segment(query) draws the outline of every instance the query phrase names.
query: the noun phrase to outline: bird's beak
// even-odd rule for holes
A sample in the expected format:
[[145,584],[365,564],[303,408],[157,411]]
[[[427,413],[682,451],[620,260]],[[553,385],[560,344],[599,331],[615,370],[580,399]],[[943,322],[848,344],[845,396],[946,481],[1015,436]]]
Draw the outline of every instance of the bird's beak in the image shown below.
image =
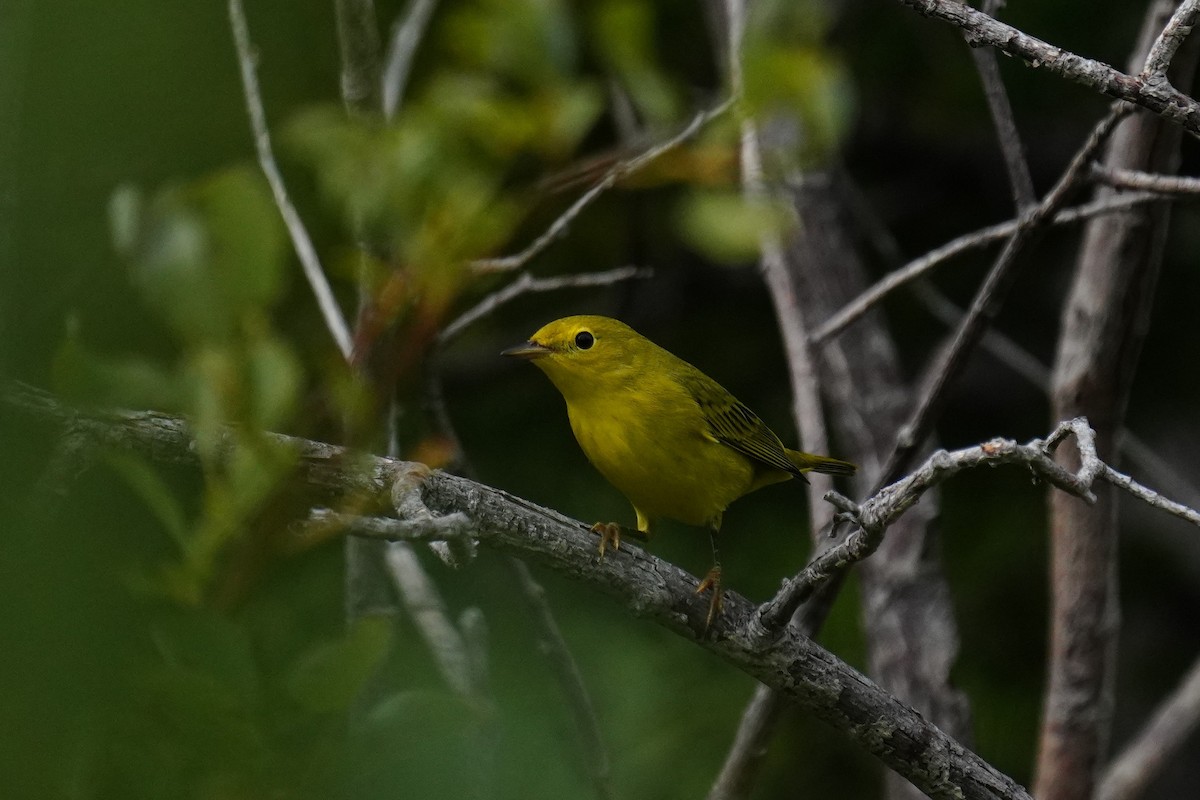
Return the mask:
[[506,356],[520,358],[526,360],[534,360],[548,355],[552,352],[550,348],[532,341],[521,344],[502,351],[501,355]]

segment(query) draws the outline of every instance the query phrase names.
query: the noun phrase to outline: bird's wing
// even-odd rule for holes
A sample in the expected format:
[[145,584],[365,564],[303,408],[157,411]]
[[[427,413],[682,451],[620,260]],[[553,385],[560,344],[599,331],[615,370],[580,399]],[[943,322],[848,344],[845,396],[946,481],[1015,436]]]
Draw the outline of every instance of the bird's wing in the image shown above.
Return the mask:
[[757,415],[718,384],[702,374],[682,376],[681,382],[698,405],[711,437],[762,464],[803,478],[803,474],[787,456],[785,449],[780,440]]

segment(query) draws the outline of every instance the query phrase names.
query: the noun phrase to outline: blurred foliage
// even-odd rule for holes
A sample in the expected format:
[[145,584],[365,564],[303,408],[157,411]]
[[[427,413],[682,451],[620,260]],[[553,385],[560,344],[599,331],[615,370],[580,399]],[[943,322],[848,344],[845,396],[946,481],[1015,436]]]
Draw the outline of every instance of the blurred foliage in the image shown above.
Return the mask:
[[[629,519],[627,504],[592,471],[571,438],[558,396],[532,369],[500,363],[495,354],[553,317],[582,311],[618,314],[731,387],[790,441],[790,403],[773,311],[755,272],[722,267],[753,264],[759,235],[787,223],[782,211],[744,200],[737,185],[737,120],[727,117],[611,190],[529,267],[541,275],[636,264],[655,268],[651,282],[523,298],[443,349],[436,334],[452,317],[506,281],[469,270],[470,260],[519,251],[615,161],[667,136],[722,98],[714,41],[695,2],[468,0],[441,3],[416,59],[406,101],[395,121],[347,116],[339,107],[334,7],[326,0],[253,0],[247,4],[267,110],[284,176],[346,309],[364,296],[355,369],[337,353],[300,274],[270,193],[256,166],[223,3],[78,2],[69,14],[33,14],[34,3],[14,0],[0,10],[0,350],[0,370],[86,404],[184,413],[195,427],[198,470],[117,452],[80,453],[20,415],[0,412],[0,646],[0,795],[16,798],[589,797],[584,753],[501,560],[487,552],[460,572],[426,560],[452,611],[482,607],[489,627],[491,704],[467,702],[447,689],[411,619],[343,620],[343,552],[332,536],[299,538],[292,527],[307,509],[291,487],[292,455],[265,434],[271,430],[336,441],[378,412],[369,386],[400,386],[399,434],[407,453],[440,464],[458,456],[426,412],[423,391],[433,356],[465,451],[481,479],[583,519]],[[799,121],[770,131],[793,145],[794,167],[843,160],[906,254],[1012,214],[979,84],[960,38],[899,7],[775,0],[757,3],[745,54],[746,112]],[[940,529],[964,643],[955,678],[971,693],[980,753],[1027,783],[1040,696],[1045,622],[1043,488],[1002,470],[947,485]],[[691,645],[616,612],[607,601],[554,575],[539,574],[595,698],[620,797],[703,796],[754,683]],[[1131,645],[1122,652],[1118,740],[1129,733],[1194,654],[1200,564],[1190,534],[1151,514],[1128,514],[1123,571]],[[1177,364],[1195,296],[1196,211],[1180,208],[1131,423],[1177,465],[1194,462],[1196,378]],[[722,552],[729,586],[758,600],[806,558],[802,491],[778,485],[729,509]],[[755,798],[877,795],[881,776],[873,761],[819,723],[789,711]],[[1104,101],[1054,78],[1004,63],[1038,185],[1046,186]],[[983,356],[953,400],[939,434],[948,445],[1046,432],[1042,398]],[[1049,236],[1000,324],[1048,360],[1073,237]],[[1081,11],[1111,24],[1075,27],[1061,3],[1013,9],[1033,33],[1118,63],[1140,9],[1109,0]],[[916,371],[943,330],[903,294],[887,305],[905,361]],[[852,579],[821,638],[827,647],[861,668],[865,651]],[[668,523],[652,544],[656,553],[696,572],[707,566],[707,537]],[[961,301],[986,262],[979,256],[945,268],[938,285]],[[1161,780],[1156,797],[1185,797],[1196,777],[1180,766]],[[383,32],[405,4],[379,0]]]

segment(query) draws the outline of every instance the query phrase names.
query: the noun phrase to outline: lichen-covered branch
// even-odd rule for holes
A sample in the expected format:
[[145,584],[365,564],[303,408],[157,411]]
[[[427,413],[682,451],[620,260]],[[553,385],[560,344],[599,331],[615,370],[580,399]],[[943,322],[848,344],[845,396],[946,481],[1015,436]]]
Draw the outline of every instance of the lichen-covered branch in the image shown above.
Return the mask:
[[1103,62],[1083,57],[1039,39],[956,0],[898,0],[923,15],[943,20],[961,29],[972,46],[989,46],[1022,60],[1032,67],[1043,69],[1106,95],[1135,104],[1179,124],[1193,134],[1200,134],[1200,103],[1177,89],[1160,76],[1145,74],[1135,76],[1120,71]]

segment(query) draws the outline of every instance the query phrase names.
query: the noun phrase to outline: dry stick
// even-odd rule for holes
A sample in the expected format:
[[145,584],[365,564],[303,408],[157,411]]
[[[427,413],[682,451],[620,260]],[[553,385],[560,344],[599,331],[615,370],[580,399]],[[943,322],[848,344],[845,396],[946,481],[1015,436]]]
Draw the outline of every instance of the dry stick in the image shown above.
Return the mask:
[[291,201],[274,157],[256,72],[256,55],[250,38],[242,0],[229,0],[228,8],[238,59],[245,100],[260,166],[269,184],[301,265],[327,327],[343,356],[348,357],[353,346],[348,326],[326,277],[311,239],[299,215]]
[[[509,556],[507,560],[532,616],[539,639],[539,645],[563,691],[584,751],[584,765],[598,800],[609,800],[613,797],[610,758],[602,736],[594,706],[577,664],[548,604],[543,587],[537,582],[529,568],[519,557]],[[537,279],[525,273],[507,287],[487,297],[443,329],[437,341],[440,349],[469,326],[525,293],[577,287],[605,285],[628,279],[647,276],[649,271],[626,267],[606,272]],[[441,433],[448,438],[459,457],[461,473],[470,478],[474,471],[469,463],[444,398],[441,376],[436,364],[438,356],[436,351],[426,388],[426,396],[434,419]]]
[[[1152,447],[1128,428],[1122,428],[1117,437],[1122,455],[1132,461],[1157,484],[1167,486],[1174,495],[1184,496],[1192,505],[1200,504],[1200,491],[1172,465],[1158,454]],[[983,349],[1033,386],[1045,393],[1050,390],[1050,368],[1006,335],[990,329],[981,344]],[[950,327],[957,325],[962,316],[962,310],[932,286],[919,282],[913,286],[918,298],[937,319]]]
[[[1019,219],[1013,219],[960,236],[936,248],[889,273],[819,326],[811,337],[814,344],[819,344],[834,336],[859,319],[897,289],[924,275],[954,257],[981,248],[1012,235],[1022,223]],[[1094,217],[1118,212],[1159,199],[1155,194],[1144,192],[1136,194],[1125,194],[1097,200],[1078,206],[1062,210],[1055,214],[1050,224],[1056,226],[1074,223]]]
[[[961,742],[970,746],[969,706],[966,695],[954,687],[949,679],[960,647],[950,590],[942,572],[936,538],[937,498],[928,498],[891,528],[875,558],[861,565],[859,598],[869,645],[868,661],[873,679]],[[833,418],[840,431],[842,454],[862,465],[862,483],[870,486],[892,448],[895,432],[909,411],[910,390],[903,378],[895,346],[881,316],[876,315],[850,334],[821,349],[822,376]],[[832,169],[790,184],[792,200],[805,224],[791,239],[791,264],[800,278],[801,295],[811,318],[825,317],[866,285],[866,272],[848,211],[845,176]],[[915,798],[915,787],[891,772],[886,777],[886,796],[894,800]],[[811,618],[813,608],[840,580],[824,585],[819,598],[812,598],[802,606],[805,618]]]
[[[1050,496],[1051,591],[1050,636],[1035,782],[1037,795],[1047,800],[1082,800],[1092,797],[1098,771],[1107,750],[1113,712],[1118,619],[1116,492],[1100,492],[1098,504],[1089,508],[1054,495]],[[1102,225],[1094,223],[1087,228],[1062,314],[1062,326],[1051,381],[1051,406],[1055,416],[1089,414],[1095,425],[1099,451],[1106,456],[1116,452],[1115,441],[1131,393],[1137,361],[1148,326],[1171,206],[1161,203]],[[1164,171],[1177,164],[1181,130],[1150,114],[1139,114],[1125,122],[1109,143],[1104,159],[1113,166]],[[1165,69],[1174,53],[1171,34],[1162,34],[1187,18],[1189,9],[1161,0],[1149,6],[1138,43],[1133,70],[1139,63],[1146,78],[1153,62]],[[1198,41],[1192,39],[1179,54],[1179,73],[1188,76],[1195,68]],[[1165,74],[1154,79],[1167,84]]]
[[[1083,417],[1061,423],[1046,439],[1036,439],[1023,446],[1007,439],[998,439],[977,446],[950,452],[942,450],[935,452],[916,471],[879,491],[861,505],[835,493],[829,493],[825,499],[838,507],[858,529],[843,541],[812,562],[792,581],[788,591],[760,607],[749,623],[748,636],[771,639],[781,627],[781,620],[790,615],[786,604],[798,598],[802,602],[823,584],[848,566],[869,556],[877,548],[889,526],[919,500],[926,490],[963,470],[1000,464],[1025,464],[1038,476],[1062,491],[1093,504],[1096,498],[1092,488],[1099,479],[1126,491],[1146,503],[1200,527],[1200,512],[1164,497],[1105,464],[1097,453],[1094,432]],[[1074,437],[1081,459],[1081,467],[1073,473],[1052,459],[1053,450],[1068,437]]]
[[436,6],[437,0],[411,0],[407,12],[395,22],[387,51],[381,79],[381,102],[385,119],[391,120],[400,106],[408,80],[412,61]]
[[[533,620],[539,641],[539,648],[549,663],[562,689],[581,741],[584,757],[583,762],[598,800],[610,800],[613,796],[610,758],[602,736],[594,705],[577,664],[546,600],[545,591],[519,556],[510,556],[505,560],[513,573]],[[465,458],[459,437],[444,401],[440,376],[435,368],[430,371],[427,395],[435,420],[442,434],[450,439],[461,460],[461,473],[471,478],[473,470]],[[457,516],[452,513],[436,519],[447,519]],[[388,536],[386,532],[373,533],[368,535]]]
[[1110,764],[1101,776],[1095,796],[1097,800],[1135,800],[1143,795],[1147,787],[1200,723],[1200,659],[1197,659],[1171,694],[1164,700],[1148,723]]
[[[807,637],[788,631],[765,647],[742,634],[755,607],[731,590],[709,636],[704,635],[707,600],[695,594],[696,578],[630,543],[599,561],[589,526],[496,489],[434,470],[419,485],[425,507],[436,516],[461,512],[472,518],[480,544],[537,562],[611,596],[629,613],[651,620],[709,650],[727,662],[790,696],[798,705],[842,731],[934,798],[977,800],[1028,800],[1030,796],[1012,781]],[[19,385],[2,395],[3,401],[43,420],[67,427],[101,445],[140,453],[157,461],[196,466],[193,432],[182,419],[152,412],[86,411],[65,408],[44,393]],[[351,497],[386,502],[398,475],[424,470],[423,466],[370,455],[356,455],[336,446],[267,433],[274,445],[288,448],[296,457],[296,486],[327,498]]]
[[545,590],[536,580],[526,563],[518,557],[510,557],[509,562],[516,576],[528,609],[539,633],[539,648],[548,661],[565,693],[575,726],[581,737],[585,765],[591,779],[595,796],[601,800],[608,800],[614,796],[609,755],[600,731],[595,709],[576,662],[545,598]]
[[[873,494],[900,476],[906,463],[930,431],[945,400],[947,389],[965,367],[969,355],[981,338],[1015,278],[1016,256],[1051,220],[1076,184],[1095,151],[1111,132],[1117,121],[1125,116],[1129,106],[1115,103],[1109,113],[1094,129],[1056,184],[1041,203],[1024,213],[974,298],[970,308],[931,370],[912,412],[898,434],[895,446],[877,481]],[[798,576],[787,582],[777,595],[762,608],[755,618],[755,624],[763,628],[755,634],[766,635],[785,624],[797,607],[808,597],[807,580]],[[829,562],[824,567],[840,571],[849,564]]]
[[1167,82],[1167,72],[1174,57],[1191,31],[1200,13],[1200,0],[1183,0],[1148,50],[1141,76]]
[[1200,134],[1200,103],[1171,86],[1165,79],[1131,76],[1101,62],[1079,56],[1031,36],[1012,26],[1002,23],[958,0],[898,0],[924,15],[943,20],[963,30],[972,46],[987,45],[1021,59],[1031,66],[1043,69],[1107,95],[1143,107],[1180,125],[1194,135]]
[[517,254],[500,258],[475,260],[470,266],[478,273],[501,272],[519,269],[542,252],[566,231],[571,222],[588,206],[621,179],[635,172],[692,137],[709,122],[724,113],[731,107],[733,100],[729,99],[711,109],[699,113],[676,135],[651,147],[636,157],[618,162],[591,188],[577,199],[564,213],[554,220],[545,232],[526,248]]
[[[804,445],[814,452],[827,452],[828,442],[812,354],[794,283],[778,235],[763,233],[760,243],[761,269],[773,303],[787,354],[793,398],[793,414]],[[732,744],[708,794],[708,800],[730,800],[747,797],[761,768],[768,744],[777,727],[777,722],[787,701],[781,693],[759,683],[743,712]],[[768,193],[764,176],[758,131],[752,119],[745,117],[741,123],[740,156],[743,192],[751,200],[764,198]],[[727,35],[728,73],[731,96],[740,96],[743,89],[741,58],[747,11],[743,0],[724,0]],[[820,547],[819,534],[833,518],[826,505],[810,502],[810,531],[816,547]],[[832,489],[832,480],[826,476],[815,476],[814,490]]]
[[645,279],[652,276],[652,271],[631,266],[626,266],[606,271],[541,278],[537,278],[526,272],[521,273],[516,280],[499,290],[487,296],[443,328],[438,337],[439,346],[447,344],[458,336],[468,327],[503,306],[524,295],[574,288],[589,288],[607,286],[633,279]]
[[[995,52],[971,46],[970,53],[984,87],[984,91],[1008,174],[1017,213],[1036,202],[1033,185],[1023,147],[1006,90],[1001,77]],[[986,0],[981,10],[986,14],[994,16],[1001,4],[1000,0]]]
[[1059,180],[1039,205],[1021,215],[1020,221],[977,292],[962,322],[948,345],[937,358],[909,419],[899,432],[895,448],[879,479],[878,488],[895,480],[901,473],[904,466],[930,431],[944,403],[949,387],[966,366],[969,356],[999,309],[1016,276],[1017,257],[1051,221],[1078,183],[1087,164],[1121,119],[1129,113],[1127,104],[1115,104],[1103,120],[1096,125]]
[[1200,178],[1150,173],[1139,170],[1115,168],[1099,164],[1092,164],[1091,174],[1094,179],[1110,187],[1146,191],[1161,195],[1200,195]]
[[375,16],[374,0],[334,0],[342,66],[341,79],[341,93],[346,110],[353,116],[375,113],[380,109],[380,39]]

